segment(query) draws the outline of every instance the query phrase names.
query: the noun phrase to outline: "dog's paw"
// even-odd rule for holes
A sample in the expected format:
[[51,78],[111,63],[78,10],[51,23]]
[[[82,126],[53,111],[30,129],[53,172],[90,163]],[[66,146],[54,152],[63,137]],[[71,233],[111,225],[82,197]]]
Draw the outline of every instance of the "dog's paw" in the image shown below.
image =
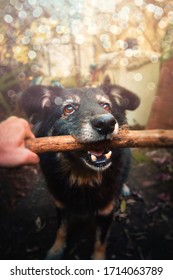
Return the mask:
[[96,246],[93,254],[93,259],[96,260],[105,260],[106,248],[105,244],[100,244]]
[[50,249],[50,252],[49,250],[45,258],[45,260],[59,260],[63,259],[64,250],[62,247],[62,249],[56,252],[52,253]]

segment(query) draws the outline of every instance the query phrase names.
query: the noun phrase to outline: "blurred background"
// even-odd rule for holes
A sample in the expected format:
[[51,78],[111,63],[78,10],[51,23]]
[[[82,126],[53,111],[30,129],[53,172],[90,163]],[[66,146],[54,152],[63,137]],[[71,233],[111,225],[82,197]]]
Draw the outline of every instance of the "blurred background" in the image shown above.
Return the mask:
[[[173,1],[165,0],[37,0],[0,0],[0,121],[13,114],[21,116],[21,112],[17,101],[20,95],[28,86],[38,84],[68,87],[97,86],[106,81],[123,86],[137,94],[141,100],[139,108],[133,112],[128,112],[128,121],[132,129],[173,129]],[[115,211],[115,218],[108,242],[107,259],[173,259],[173,149],[151,149],[132,149],[132,162],[128,183],[130,195],[120,197],[120,204],[119,209]],[[53,243],[56,233],[56,213],[39,166],[26,166],[19,168],[10,169],[0,168],[0,259],[44,259],[48,250]],[[88,234],[75,243],[67,258],[73,259],[88,258],[83,255],[82,246],[89,247]]]
[[118,84],[131,90],[141,97],[141,105],[136,111],[128,113],[129,124],[134,127],[141,128],[172,128],[173,118],[172,104],[173,100],[173,1],[165,0],[107,0],[23,0],[0,0],[0,120],[12,114],[18,114],[17,97],[25,88],[32,84],[49,84],[67,87],[96,86],[102,83],[105,79],[109,79],[113,84]]

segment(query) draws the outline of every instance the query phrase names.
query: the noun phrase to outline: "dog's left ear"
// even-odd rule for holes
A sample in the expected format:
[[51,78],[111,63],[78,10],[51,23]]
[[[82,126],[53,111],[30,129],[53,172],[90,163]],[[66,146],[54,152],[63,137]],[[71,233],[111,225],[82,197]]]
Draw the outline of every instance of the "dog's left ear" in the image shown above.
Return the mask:
[[134,110],[139,106],[140,102],[140,100],[138,96],[132,92],[120,86],[116,85],[103,85],[102,88],[105,93],[111,97],[113,97],[113,98],[118,106],[125,110]]

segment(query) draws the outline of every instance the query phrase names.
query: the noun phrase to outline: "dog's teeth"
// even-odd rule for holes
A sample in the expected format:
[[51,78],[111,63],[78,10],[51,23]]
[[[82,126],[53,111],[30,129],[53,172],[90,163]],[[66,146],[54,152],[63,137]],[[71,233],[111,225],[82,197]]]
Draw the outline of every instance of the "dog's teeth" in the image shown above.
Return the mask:
[[109,151],[106,155],[105,153],[105,157],[108,159],[111,157],[112,153],[112,151]]
[[91,154],[91,159],[94,163],[97,159],[97,157],[95,155]]

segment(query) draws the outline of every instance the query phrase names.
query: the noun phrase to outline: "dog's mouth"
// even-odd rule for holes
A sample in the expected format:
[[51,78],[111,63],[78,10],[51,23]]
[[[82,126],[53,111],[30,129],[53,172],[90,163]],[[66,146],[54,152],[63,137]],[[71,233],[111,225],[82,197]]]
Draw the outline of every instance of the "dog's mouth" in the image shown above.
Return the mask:
[[81,157],[84,162],[88,167],[97,171],[103,171],[110,167],[111,163],[112,152],[111,150],[107,151],[109,150],[99,149],[101,150],[95,150],[89,151],[82,155],[82,157]]

